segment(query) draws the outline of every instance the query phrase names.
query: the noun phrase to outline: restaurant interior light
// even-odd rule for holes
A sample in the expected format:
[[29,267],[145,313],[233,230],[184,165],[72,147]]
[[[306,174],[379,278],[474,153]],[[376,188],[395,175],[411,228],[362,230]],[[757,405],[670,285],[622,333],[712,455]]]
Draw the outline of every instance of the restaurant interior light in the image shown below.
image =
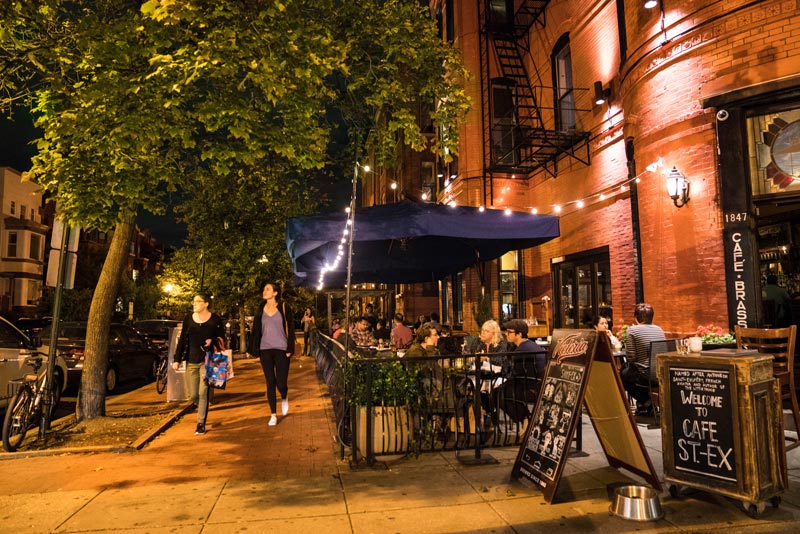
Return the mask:
[[610,89],[606,88],[604,89],[601,81],[594,81],[594,101],[596,105],[601,105],[605,103],[608,99],[610,95]]
[[673,166],[666,179],[669,197],[672,199],[675,206],[679,208],[683,206],[690,200],[689,193],[689,182],[684,175],[679,172],[676,167]]

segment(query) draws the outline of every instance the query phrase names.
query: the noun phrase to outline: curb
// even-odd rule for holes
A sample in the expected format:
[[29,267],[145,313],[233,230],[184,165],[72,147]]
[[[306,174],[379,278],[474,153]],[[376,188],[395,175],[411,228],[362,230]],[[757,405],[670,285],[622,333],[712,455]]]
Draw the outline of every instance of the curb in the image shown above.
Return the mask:
[[[0,461],[5,460],[73,454],[102,453],[132,453],[140,450],[155,437],[168,428],[180,417],[192,409],[192,402],[187,402],[168,414],[156,424],[127,445],[113,445],[82,447],[62,448],[15,452],[0,452]],[[38,427],[27,431],[38,433]],[[64,417],[72,417],[72,414]]]

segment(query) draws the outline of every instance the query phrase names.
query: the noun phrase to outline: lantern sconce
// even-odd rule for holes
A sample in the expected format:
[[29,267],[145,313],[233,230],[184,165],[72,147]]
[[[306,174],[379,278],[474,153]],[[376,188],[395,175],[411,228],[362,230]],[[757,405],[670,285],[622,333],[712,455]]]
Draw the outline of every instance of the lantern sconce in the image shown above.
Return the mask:
[[651,9],[657,6],[658,4],[658,0],[645,0],[644,3],[644,7],[647,9]]
[[666,180],[667,184],[667,191],[675,206],[679,208],[685,205],[690,199],[689,194],[690,186],[689,182],[684,175],[679,172],[674,166],[667,176]]

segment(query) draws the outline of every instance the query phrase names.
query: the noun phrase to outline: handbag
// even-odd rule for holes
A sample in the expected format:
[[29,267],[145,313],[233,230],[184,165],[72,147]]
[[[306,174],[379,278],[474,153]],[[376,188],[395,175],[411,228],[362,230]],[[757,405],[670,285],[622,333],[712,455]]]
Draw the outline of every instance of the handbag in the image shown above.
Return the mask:
[[224,347],[224,342],[221,338],[217,338],[217,341],[212,344],[211,350],[206,352],[205,361],[205,379],[208,385],[217,389],[225,389],[227,381],[229,377],[229,359],[228,354]]

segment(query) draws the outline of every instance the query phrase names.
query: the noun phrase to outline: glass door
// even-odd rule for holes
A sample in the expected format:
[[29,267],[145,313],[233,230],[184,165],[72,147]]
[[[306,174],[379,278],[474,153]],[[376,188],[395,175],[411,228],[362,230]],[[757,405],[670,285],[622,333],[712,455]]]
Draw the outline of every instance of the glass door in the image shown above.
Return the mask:
[[556,301],[554,305],[554,327],[559,328],[591,329],[594,316],[601,315],[611,318],[613,310],[611,292],[610,265],[607,248],[600,249],[559,259],[552,263],[555,284],[554,293]]

